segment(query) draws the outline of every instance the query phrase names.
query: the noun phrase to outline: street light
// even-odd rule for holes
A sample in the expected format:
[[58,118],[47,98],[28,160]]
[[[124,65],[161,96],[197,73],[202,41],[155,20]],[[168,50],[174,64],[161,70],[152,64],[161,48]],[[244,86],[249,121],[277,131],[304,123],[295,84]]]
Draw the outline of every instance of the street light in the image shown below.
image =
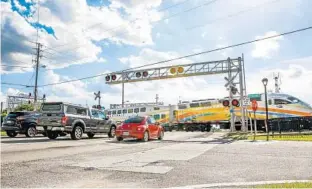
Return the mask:
[[265,124],[266,124],[267,140],[268,142],[269,138],[268,123],[268,109],[267,94],[267,88],[268,80],[267,78],[263,78],[262,80],[263,86],[264,84],[265,96],[265,103],[266,117]]

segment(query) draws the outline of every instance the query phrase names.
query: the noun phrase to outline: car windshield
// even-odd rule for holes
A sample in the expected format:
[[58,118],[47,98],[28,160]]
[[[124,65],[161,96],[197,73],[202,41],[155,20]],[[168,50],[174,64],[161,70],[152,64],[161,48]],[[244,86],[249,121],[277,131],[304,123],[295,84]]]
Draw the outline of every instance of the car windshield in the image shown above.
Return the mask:
[[124,123],[141,123],[144,119],[144,117],[132,117],[134,118],[130,118],[124,121]]
[[43,104],[41,109],[43,110],[41,111],[61,111],[61,104]]

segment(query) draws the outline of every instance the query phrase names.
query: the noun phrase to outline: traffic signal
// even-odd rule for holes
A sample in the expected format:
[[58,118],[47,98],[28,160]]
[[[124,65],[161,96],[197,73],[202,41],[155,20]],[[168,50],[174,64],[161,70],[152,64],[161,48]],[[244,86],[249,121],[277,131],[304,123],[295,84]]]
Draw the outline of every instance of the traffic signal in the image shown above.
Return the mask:
[[239,107],[240,105],[239,101],[237,99],[233,99],[232,101],[232,105],[236,107]]
[[222,106],[228,107],[230,104],[229,100],[223,100],[222,104],[224,105]]

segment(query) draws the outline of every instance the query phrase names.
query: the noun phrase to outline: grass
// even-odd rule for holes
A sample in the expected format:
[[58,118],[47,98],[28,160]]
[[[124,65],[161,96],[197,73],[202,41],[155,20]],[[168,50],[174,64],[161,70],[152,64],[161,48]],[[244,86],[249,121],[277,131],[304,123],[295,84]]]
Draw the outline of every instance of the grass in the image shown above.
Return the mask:
[[[288,141],[308,141],[312,142],[312,134],[306,134],[302,133],[302,134],[297,133],[293,133],[281,134],[281,137],[277,132],[273,137],[270,132],[269,139],[269,140]],[[254,140],[254,138],[253,134],[248,133],[236,132],[234,133],[229,133],[226,137],[226,138],[236,140]],[[256,135],[255,140],[267,140],[267,136],[265,134],[261,133]]]
[[2,131],[1,132],[1,136],[7,136],[6,132]]
[[268,184],[252,186],[251,188],[312,188],[312,182],[296,182],[292,183],[286,183],[272,184]]

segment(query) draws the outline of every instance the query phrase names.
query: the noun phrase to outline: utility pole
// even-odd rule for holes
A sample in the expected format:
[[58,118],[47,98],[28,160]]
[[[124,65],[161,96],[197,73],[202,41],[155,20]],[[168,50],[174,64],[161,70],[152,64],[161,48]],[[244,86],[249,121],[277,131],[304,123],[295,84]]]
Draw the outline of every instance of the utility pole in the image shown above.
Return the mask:
[[275,93],[280,93],[280,81],[279,83],[280,76],[278,72],[277,74],[277,76],[274,72],[273,77],[275,81]]
[[35,82],[34,93],[34,106],[36,107],[37,100],[38,94],[38,88],[37,90],[38,84],[38,75],[40,60],[41,56],[40,54],[42,50],[41,49],[42,45],[40,43],[36,43],[37,47],[35,48],[36,50],[36,60],[35,58],[36,68]]
[[156,95],[156,99],[155,97],[156,101],[156,104],[158,104],[159,97],[157,93]]

